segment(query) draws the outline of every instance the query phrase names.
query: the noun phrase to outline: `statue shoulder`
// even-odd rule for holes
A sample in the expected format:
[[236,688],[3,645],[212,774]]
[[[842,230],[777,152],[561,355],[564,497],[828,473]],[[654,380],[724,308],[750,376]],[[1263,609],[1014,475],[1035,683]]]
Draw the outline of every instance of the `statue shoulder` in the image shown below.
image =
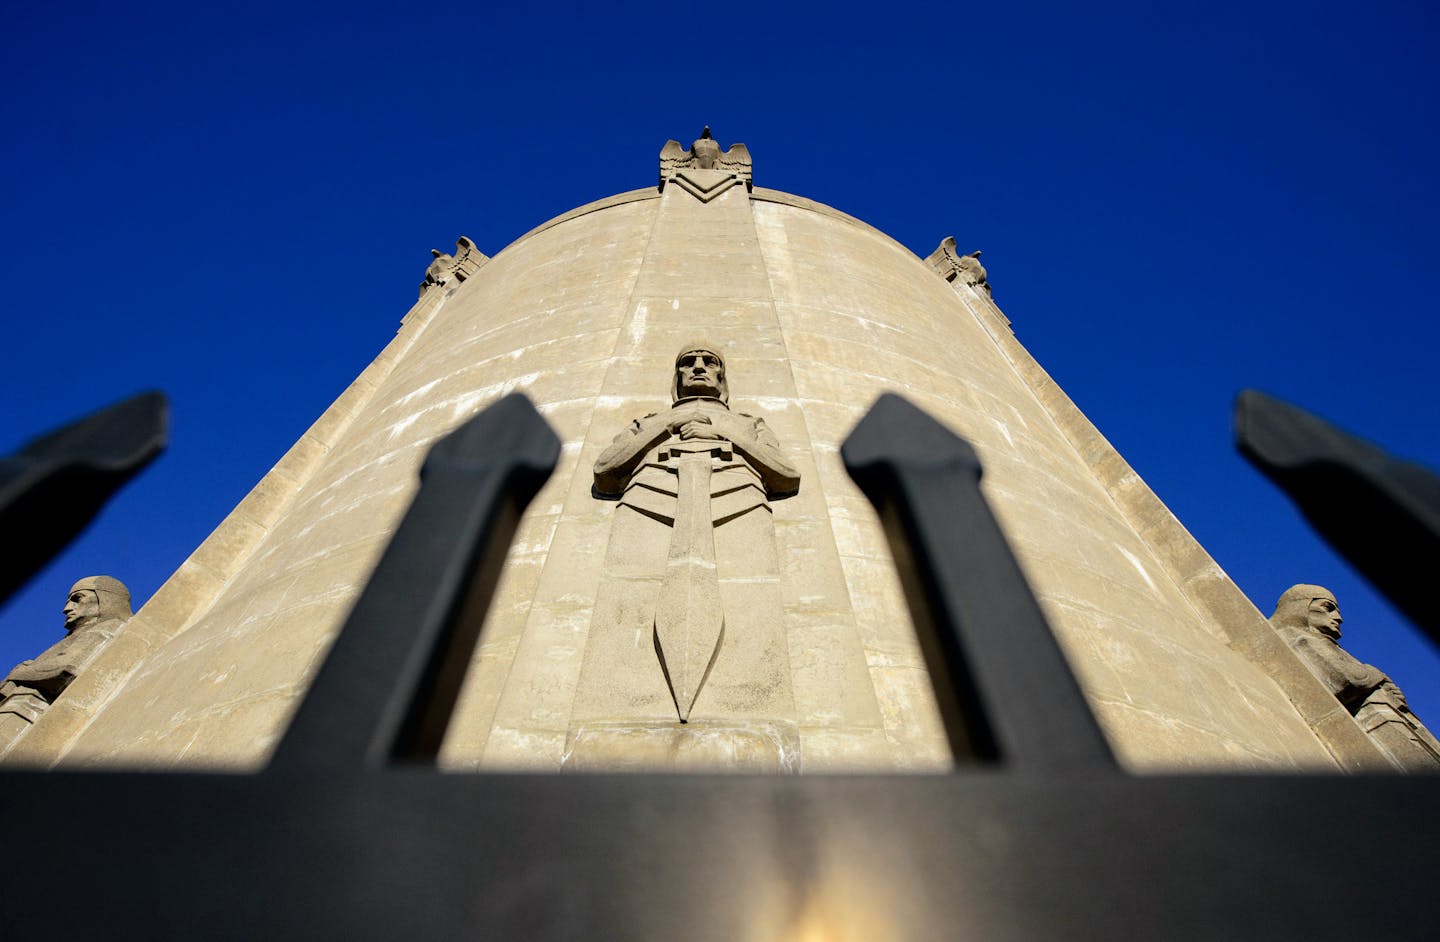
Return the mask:
[[656,417],[661,413],[651,412],[632,420],[616,437],[617,440],[634,435],[641,431],[645,424]]

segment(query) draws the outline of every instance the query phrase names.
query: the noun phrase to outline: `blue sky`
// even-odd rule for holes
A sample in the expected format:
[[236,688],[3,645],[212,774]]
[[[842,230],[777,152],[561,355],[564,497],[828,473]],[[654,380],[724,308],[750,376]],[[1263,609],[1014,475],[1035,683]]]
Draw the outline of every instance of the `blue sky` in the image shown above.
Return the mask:
[[1233,452],[1229,422],[1234,393],[1250,385],[1295,402],[1430,468],[1440,468],[1435,277],[1440,250],[1436,107],[1440,84],[1440,11],[1425,3],[1017,4],[981,5],[612,6],[547,4],[515,9],[346,5],[14,5],[0,16],[0,180],[0,301],[7,309],[7,368],[0,372],[0,449],[141,388],[163,388],[174,402],[170,451],[118,496],[93,527],[0,614],[0,670],[59,638],[65,590],[76,577],[109,572],[146,599],[394,334],[430,256],[465,233],[490,255],[537,224],[584,201],[654,183],[658,150],[668,137],[687,142],[708,122],[724,145],[744,140],[755,158],[755,182],[825,202],[879,227],[923,257],[947,234],[984,253],[996,296],[1020,339],[1263,611],[1293,582],[1321,582],[1339,595],[1349,650],[1392,674],[1420,715],[1440,727],[1440,657],[1308,530],[1284,499]]

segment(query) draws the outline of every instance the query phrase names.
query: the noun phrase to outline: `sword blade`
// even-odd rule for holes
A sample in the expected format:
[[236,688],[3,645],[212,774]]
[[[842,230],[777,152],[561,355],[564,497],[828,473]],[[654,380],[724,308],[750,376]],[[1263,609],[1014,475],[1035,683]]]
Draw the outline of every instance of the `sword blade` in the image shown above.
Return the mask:
[[655,614],[656,642],[681,722],[686,722],[718,648],[723,627],[710,500],[711,454],[706,452],[678,456],[677,506],[668,559]]

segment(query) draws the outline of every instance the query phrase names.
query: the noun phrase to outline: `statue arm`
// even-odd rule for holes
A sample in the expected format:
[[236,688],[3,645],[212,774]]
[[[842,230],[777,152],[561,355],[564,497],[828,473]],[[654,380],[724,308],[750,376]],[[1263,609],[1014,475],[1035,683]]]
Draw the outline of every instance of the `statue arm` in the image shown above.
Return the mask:
[[597,492],[607,496],[619,496],[624,490],[640,461],[649,450],[669,436],[670,432],[662,414],[653,414],[632,422],[630,427],[620,433],[597,460],[594,469],[594,484]]
[[798,471],[786,461],[777,439],[762,419],[737,413],[673,416],[671,412],[650,415],[634,422],[601,454],[594,467],[595,490],[604,496],[621,495],[644,455],[675,433],[687,440],[719,437],[730,441],[759,475],[770,497],[787,496],[798,491],[800,477]]
[[1367,698],[1367,702],[1381,701],[1386,703],[1398,711],[1409,712],[1408,703],[1402,691],[1393,681],[1386,679]]
[[768,496],[776,497],[792,495],[799,490],[800,473],[785,460],[779,441],[763,420],[757,417],[735,414],[720,430],[731,441],[761,477]]
[[117,626],[108,622],[78,631],[62,639],[35,659],[23,661],[14,668],[6,679],[39,691],[52,701],[63,692],[113,635]]
[[1388,684],[1393,685],[1385,674],[1372,665],[1349,658],[1350,664],[1345,667],[1344,676],[1351,694],[1342,697],[1346,702],[1361,701],[1378,689]]
[[1349,708],[1354,708],[1372,692],[1390,680],[1386,675],[1371,665],[1359,661],[1334,643],[1327,640],[1317,641],[1306,637],[1297,642],[1297,647],[1311,669],[1329,688],[1336,697]]
[[23,684],[31,684],[38,680],[51,680],[64,674],[75,674],[75,667],[64,657],[47,657],[43,654],[38,657],[15,664],[6,680],[13,680]]
[[52,699],[65,689],[75,678],[78,669],[64,656],[48,657],[43,655],[39,658],[23,661],[14,668],[6,679],[7,685],[13,683],[26,687],[34,688],[43,692]]

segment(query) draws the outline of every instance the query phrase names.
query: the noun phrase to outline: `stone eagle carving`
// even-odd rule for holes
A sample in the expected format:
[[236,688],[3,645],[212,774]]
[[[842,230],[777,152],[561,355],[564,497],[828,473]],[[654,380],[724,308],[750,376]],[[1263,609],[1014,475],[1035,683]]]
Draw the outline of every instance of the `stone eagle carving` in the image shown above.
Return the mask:
[[708,124],[689,149],[685,149],[677,140],[668,140],[660,152],[659,187],[663,191],[666,182],[671,179],[679,172],[687,169],[716,170],[734,175],[744,182],[749,189],[752,185],[753,167],[750,153],[744,143],[736,143],[723,152],[713,137]]

